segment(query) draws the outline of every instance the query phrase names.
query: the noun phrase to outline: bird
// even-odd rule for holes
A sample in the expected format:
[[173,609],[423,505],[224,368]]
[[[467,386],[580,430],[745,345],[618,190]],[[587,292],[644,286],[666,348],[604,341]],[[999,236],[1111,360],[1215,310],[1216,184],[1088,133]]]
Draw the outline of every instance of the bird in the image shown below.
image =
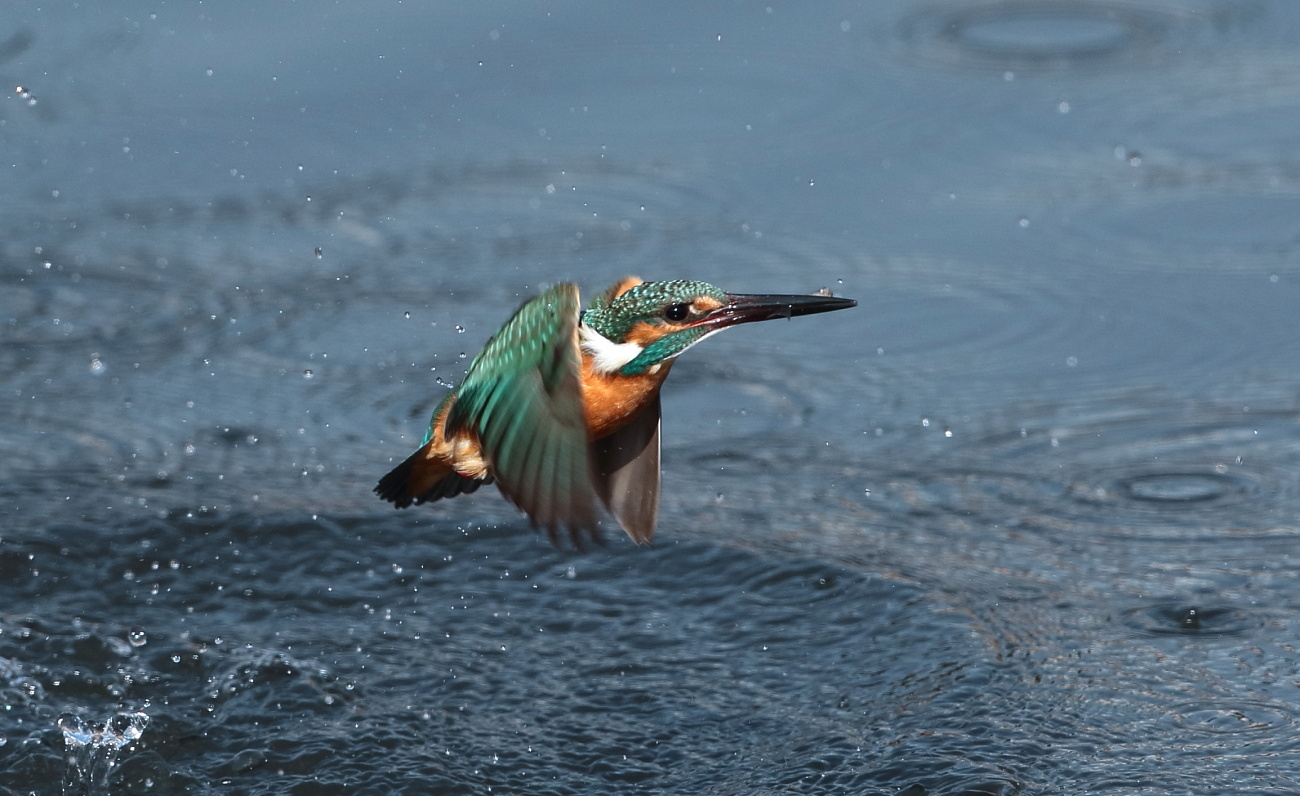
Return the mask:
[[491,482],[558,546],[566,532],[575,549],[584,550],[586,536],[599,543],[602,506],[636,544],[648,544],[656,529],[660,489],[660,390],[677,357],[717,331],[745,323],[853,308],[857,302],[822,290],[810,295],[730,294],[706,282],[687,280],[646,281],[627,275],[582,308],[578,285],[560,282],[523,303],[472,361],[462,382],[439,401],[419,449],[381,478],[373,492],[399,509],[470,493]]

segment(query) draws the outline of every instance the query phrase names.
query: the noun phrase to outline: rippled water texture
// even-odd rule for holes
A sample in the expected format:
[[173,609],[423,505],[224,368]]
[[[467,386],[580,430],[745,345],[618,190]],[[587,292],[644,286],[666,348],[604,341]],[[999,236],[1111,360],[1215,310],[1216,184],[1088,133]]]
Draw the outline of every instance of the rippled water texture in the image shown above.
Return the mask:
[[[0,572],[0,794],[359,793],[1275,794],[1300,792],[1300,323],[1299,7],[1289,2],[1074,0],[891,1],[853,4],[278,4],[18,4],[0,23]],[[653,548],[616,540],[586,556],[550,547],[493,491],[399,514],[369,494],[374,481],[418,442],[429,411],[515,304],[548,283],[571,278],[596,291],[623,274],[704,279],[736,292],[808,292],[824,286],[860,300],[857,310],[735,330],[688,353],[665,389],[664,504]]]

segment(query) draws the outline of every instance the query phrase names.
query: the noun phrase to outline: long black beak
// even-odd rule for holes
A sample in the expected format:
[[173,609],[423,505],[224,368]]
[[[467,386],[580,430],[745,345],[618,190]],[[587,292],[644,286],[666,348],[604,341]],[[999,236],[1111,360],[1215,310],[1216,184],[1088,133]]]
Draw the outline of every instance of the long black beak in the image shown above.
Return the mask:
[[744,323],[820,313],[850,308],[858,305],[855,300],[818,294],[804,295],[729,294],[727,303],[709,313],[694,325],[718,329]]

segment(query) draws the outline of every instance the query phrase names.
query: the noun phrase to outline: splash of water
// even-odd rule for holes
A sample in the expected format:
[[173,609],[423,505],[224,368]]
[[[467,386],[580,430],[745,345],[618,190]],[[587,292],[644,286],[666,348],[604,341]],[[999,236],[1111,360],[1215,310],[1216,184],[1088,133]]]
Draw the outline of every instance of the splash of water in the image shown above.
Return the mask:
[[63,796],[105,796],[108,792],[108,785],[122,748],[140,739],[150,719],[144,712],[118,712],[108,717],[101,725],[70,712],[61,715],[57,723],[63,734],[67,755],[63,783]]

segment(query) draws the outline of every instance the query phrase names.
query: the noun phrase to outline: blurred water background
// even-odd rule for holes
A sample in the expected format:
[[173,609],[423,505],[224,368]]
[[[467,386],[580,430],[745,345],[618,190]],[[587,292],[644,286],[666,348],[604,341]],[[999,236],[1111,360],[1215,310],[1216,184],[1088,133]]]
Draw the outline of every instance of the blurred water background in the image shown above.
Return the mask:
[[[1300,17],[1300,5],[1282,0],[893,0],[865,3],[143,2],[19,3],[0,20],[0,794],[299,794],[1281,794],[1300,790]],[[684,356],[665,389],[665,497],[656,544],[644,550],[621,538],[586,556],[551,548],[495,491],[399,514],[369,494],[375,480],[420,441],[428,412],[513,307],[548,283],[573,279],[592,292],[623,276],[707,279],[732,292],[836,292],[861,301],[856,311],[734,330]]]

